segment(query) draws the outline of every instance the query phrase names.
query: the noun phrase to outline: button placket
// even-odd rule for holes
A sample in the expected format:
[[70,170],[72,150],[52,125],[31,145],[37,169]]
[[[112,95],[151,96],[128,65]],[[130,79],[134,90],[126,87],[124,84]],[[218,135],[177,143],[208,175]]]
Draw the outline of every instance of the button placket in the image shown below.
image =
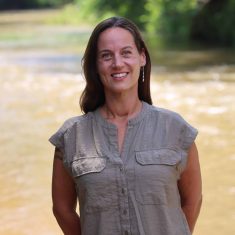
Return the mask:
[[124,196],[125,192],[125,188],[122,188],[121,191],[121,192]]
[[132,171],[131,170],[127,165],[129,161],[128,162],[128,157],[130,153],[130,149],[132,149],[132,143],[135,133],[136,133],[134,128],[132,127],[134,126],[129,124],[131,123],[128,123],[128,127],[126,135],[122,153],[121,158],[123,162],[123,167],[120,167],[120,178],[121,176],[120,185],[120,200],[121,198],[120,205],[120,210],[122,233],[124,235],[130,235],[131,233],[131,226],[130,228],[131,223],[130,219],[129,196],[128,190],[130,190],[128,185],[128,187],[127,187],[129,180],[127,181],[128,180],[130,176],[129,171]]
[[120,206],[121,220],[122,234],[130,234],[130,226],[129,209],[129,202],[127,190],[127,186],[126,171],[123,165],[119,167],[120,173],[120,186],[119,184],[120,190]]

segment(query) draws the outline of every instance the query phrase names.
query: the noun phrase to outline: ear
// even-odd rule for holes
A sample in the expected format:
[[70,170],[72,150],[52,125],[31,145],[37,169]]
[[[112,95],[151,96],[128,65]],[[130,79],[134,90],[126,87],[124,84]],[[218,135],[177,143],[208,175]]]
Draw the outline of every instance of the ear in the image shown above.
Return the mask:
[[143,48],[140,54],[140,58],[141,56],[140,61],[141,66],[145,66],[146,64],[146,58],[145,51]]

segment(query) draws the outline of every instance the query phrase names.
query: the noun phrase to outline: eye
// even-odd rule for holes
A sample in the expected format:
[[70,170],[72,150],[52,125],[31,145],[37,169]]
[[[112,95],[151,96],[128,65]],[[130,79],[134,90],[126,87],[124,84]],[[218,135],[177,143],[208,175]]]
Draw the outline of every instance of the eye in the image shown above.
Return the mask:
[[111,59],[112,57],[111,53],[107,52],[103,53],[100,55],[100,57],[101,59],[105,61],[107,61]]
[[129,50],[124,50],[122,53],[122,54],[124,57],[128,57],[133,53]]

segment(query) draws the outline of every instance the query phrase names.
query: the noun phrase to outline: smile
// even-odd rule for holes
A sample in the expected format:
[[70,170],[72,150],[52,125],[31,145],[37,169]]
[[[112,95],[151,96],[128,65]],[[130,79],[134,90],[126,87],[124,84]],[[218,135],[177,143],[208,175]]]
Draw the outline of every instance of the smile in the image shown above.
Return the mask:
[[126,72],[124,73],[118,73],[112,74],[110,75],[114,78],[121,78],[126,77],[128,73]]

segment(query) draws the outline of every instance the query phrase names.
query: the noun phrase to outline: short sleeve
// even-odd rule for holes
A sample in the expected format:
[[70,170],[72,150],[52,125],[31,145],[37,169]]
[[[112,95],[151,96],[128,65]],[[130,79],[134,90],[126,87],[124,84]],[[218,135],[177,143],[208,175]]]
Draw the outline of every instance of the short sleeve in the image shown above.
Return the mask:
[[179,122],[180,130],[180,134],[179,138],[180,140],[181,158],[181,162],[178,167],[180,175],[183,171],[184,171],[187,165],[188,157],[188,151],[191,146],[195,140],[197,136],[198,132],[197,129],[192,126],[181,117],[180,118]]
[[55,146],[56,147],[60,149],[64,149],[64,139],[63,141],[64,132],[61,132],[63,131],[59,129],[56,133],[55,133],[49,138],[49,142]]
[[64,136],[67,130],[76,122],[77,118],[78,117],[75,117],[71,118],[65,121],[63,125],[49,138],[49,142],[56,147],[63,151],[64,151],[65,146],[64,145]]
[[189,149],[192,144],[195,140],[197,136],[198,132],[195,128],[185,121],[184,122],[182,128],[181,145],[182,149],[187,150]]

